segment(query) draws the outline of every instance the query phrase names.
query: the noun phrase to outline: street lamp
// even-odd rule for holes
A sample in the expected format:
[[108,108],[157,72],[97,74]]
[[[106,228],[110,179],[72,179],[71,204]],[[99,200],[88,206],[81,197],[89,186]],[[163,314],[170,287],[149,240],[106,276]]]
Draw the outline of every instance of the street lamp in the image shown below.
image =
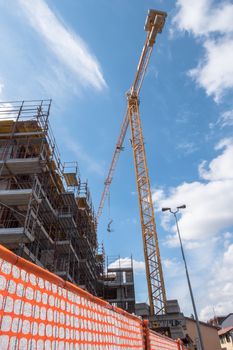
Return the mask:
[[194,298],[193,294],[188,270],[185,256],[182,242],[179,227],[177,217],[177,213],[178,213],[180,209],[185,209],[186,207],[186,205],[182,205],[175,208],[177,209],[174,211],[170,210],[172,209],[167,207],[162,208],[162,210],[163,212],[168,211],[173,214],[175,218],[176,226],[180,244],[182,255],[183,260],[184,262],[187,280],[193,308],[196,321],[197,331],[199,339],[200,345],[200,350],[204,350],[204,348],[200,327],[199,321],[196,309]]

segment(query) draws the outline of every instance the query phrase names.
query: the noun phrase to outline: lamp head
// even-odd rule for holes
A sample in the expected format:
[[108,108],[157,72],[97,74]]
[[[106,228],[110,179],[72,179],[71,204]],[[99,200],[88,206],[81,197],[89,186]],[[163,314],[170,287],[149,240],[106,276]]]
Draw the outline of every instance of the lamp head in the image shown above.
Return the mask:
[[165,207],[163,208],[162,209],[163,213],[165,211],[170,211],[171,209],[172,208]]
[[185,209],[186,207],[185,203],[184,205],[178,206],[177,209]]

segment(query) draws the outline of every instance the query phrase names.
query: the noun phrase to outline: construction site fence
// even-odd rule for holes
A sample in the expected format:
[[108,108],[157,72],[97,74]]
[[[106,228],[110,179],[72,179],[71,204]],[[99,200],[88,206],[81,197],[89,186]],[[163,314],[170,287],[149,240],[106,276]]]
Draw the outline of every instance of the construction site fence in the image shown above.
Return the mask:
[[178,342],[151,331],[148,327],[148,323],[139,318],[111,305],[102,299],[98,298],[42,268],[16,255],[0,245],[0,350],[24,350],[28,349],[49,350],[70,350],[76,349],[85,350],[98,349],[104,350],[111,349],[115,350],[124,349],[179,350],[186,349]]

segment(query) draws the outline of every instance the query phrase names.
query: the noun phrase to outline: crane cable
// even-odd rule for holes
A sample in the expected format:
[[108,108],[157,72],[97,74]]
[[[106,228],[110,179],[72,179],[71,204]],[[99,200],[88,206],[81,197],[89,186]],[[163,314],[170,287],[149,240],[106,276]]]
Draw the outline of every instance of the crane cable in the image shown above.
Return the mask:
[[110,233],[114,231],[111,229],[111,225],[113,222],[113,218],[112,220],[111,215],[110,200],[110,192],[109,190],[108,197],[108,214],[109,220],[107,228],[107,231]]

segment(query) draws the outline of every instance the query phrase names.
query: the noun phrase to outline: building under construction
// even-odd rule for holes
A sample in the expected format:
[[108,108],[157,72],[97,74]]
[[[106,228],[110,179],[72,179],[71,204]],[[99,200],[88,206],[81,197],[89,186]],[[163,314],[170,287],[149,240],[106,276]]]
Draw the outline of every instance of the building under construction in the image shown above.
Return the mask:
[[95,216],[87,183],[81,183],[77,163],[61,163],[58,149],[49,122],[49,114],[52,100],[37,101],[9,102],[0,104],[0,243],[17,254],[53,272],[64,279],[79,285],[95,295],[102,293],[102,281],[104,255],[98,251]]
[[123,260],[119,257],[107,257],[107,269],[106,274],[104,277],[104,298],[113,305],[121,308],[131,313],[135,313],[135,294],[134,283],[133,266],[133,262],[132,258],[127,260],[127,262]]

